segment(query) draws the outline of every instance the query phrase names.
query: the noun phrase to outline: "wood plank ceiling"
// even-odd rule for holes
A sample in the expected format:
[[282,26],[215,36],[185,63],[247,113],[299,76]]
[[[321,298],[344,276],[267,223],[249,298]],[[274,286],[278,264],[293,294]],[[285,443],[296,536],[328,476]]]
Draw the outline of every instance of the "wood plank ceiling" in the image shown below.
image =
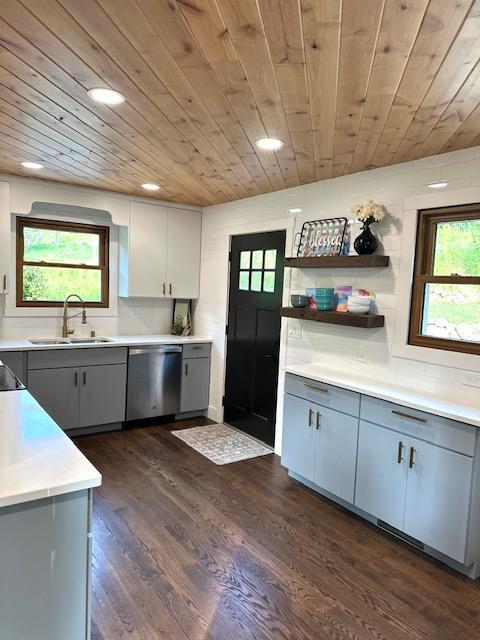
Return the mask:
[[[18,164],[25,159],[43,163],[44,169],[33,175],[46,179],[146,196],[140,183],[155,182],[162,187],[155,195],[162,199],[201,205],[213,204],[480,144],[480,0],[2,0],[0,16],[0,173],[32,176]],[[108,86],[126,95],[126,102],[114,108],[91,102],[87,89]],[[279,137],[285,144],[277,153],[260,151],[254,142],[261,137]]]

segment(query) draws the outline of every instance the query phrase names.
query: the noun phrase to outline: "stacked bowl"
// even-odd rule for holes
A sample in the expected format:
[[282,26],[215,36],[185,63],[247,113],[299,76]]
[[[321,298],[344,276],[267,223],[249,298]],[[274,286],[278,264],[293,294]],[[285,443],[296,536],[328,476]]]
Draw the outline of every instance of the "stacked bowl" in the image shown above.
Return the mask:
[[369,296],[353,295],[348,298],[347,306],[348,312],[358,314],[367,314],[370,310],[372,300]]
[[325,287],[323,288],[315,288],[313,297],[316,305],[317,310],[325,311],[329,311],[333,309],[335,305],[334,296],[334,287]]

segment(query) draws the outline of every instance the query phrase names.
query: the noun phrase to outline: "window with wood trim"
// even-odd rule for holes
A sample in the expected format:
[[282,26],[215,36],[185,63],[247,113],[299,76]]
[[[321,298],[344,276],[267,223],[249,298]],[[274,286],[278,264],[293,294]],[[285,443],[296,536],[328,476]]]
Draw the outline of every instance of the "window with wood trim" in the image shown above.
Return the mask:
[[424,210],[419,211],[414,276],[410,320],[409,343],[414,345],[480,355],[480,204],[458,207]]
[[107,308],[109,303],[109,227],[37,219],[17,218],[16,229],[17,246],[16,265],[16,304],[20,307],[60,307],[67,296],[74,293],[80,296],[89,307]]

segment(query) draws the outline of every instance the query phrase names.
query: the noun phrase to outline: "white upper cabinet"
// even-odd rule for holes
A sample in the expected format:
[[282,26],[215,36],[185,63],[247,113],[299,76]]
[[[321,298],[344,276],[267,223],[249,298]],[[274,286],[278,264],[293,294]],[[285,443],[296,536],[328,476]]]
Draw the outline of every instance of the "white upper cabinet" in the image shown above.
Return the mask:
[[167,254],[167,294],[174,298],[199,298],[200,253],[201,235],[201,214],[175,209],[169,209],[167,219],[167,237],[168,241]]
[[10,201],[10,187],[9,182],[0,182],[0,294],[8,291],[9,283],[9,274],[10,266],[9,262],[10,256],[10,238],[11,224]]
[[121,228],[119,242],[119,296],[124,297],[136,297],[197,298],[199,294],[201,214],[168,207],[137,202],[131,202],[129,224],[128,229]]

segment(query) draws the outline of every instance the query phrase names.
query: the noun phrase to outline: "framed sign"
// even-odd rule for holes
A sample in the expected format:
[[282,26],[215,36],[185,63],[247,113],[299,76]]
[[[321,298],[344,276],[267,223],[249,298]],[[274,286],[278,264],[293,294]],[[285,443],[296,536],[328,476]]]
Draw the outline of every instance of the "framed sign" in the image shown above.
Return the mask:
[[300,233],[300,237],[297,254],[298,257],[337,256],[341,254],[348,222],[347,218],[342,217],[336,218],[305,222]]

